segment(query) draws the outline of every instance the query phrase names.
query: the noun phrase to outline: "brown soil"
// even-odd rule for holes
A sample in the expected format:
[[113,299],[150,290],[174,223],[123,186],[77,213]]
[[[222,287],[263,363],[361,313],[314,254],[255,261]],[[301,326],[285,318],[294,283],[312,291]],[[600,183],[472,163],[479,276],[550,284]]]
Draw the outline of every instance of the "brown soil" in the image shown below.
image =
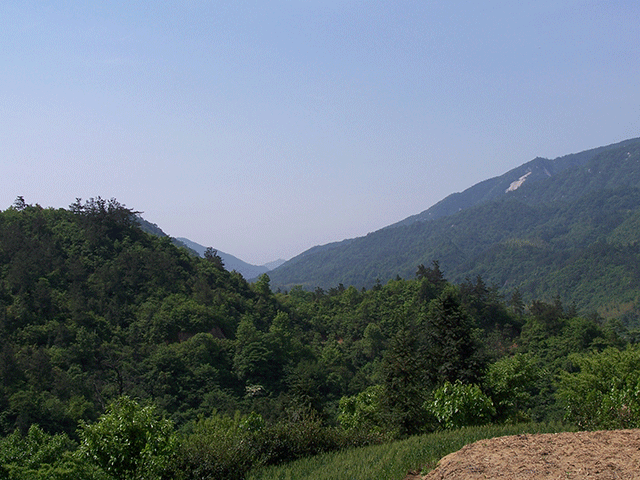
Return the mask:
[[503,480],[530,479],[640,479],[640,429],[628,430],[548,434],[506,436],[477,442],[466,446],[460,450],[450,454],[441,459],[436,469],[424,476],[410,475],[404,480],[413,480],[499,479]]

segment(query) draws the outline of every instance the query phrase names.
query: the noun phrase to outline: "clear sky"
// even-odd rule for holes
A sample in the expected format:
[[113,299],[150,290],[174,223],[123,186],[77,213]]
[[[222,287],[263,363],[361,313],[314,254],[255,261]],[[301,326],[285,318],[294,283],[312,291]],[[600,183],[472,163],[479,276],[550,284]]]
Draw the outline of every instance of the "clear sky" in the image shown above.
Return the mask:
[[175,237],[185,237],[256,264],[294,256],[315,245],[364,235],[426,209],[446,196],[540,156],[551,158],[640,136],[640,1],[625,1],[351,1],[316,0],[220,1],[121,1],[3,0],[0,4],[0,210],[10,206],[18,195],[46,207],[68,207],[78,197],[114,197]]

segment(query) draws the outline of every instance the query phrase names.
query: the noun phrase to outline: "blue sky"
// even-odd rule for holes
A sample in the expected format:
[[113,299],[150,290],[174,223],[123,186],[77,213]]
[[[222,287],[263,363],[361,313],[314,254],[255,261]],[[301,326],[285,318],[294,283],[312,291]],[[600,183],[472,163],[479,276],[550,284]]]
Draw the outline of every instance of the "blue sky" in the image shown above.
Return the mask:
[[294,256],[312,246],[363,235],[424,210],[447,195],[504,172],[538,156],[550,158],[640,136],[640,6],[637,1],[335,1],[296,0],[244,1],[4,1],[0,5],[0,210],[9,207],[18,195],[43,206],[67,207],[78,197],[114,197],[175,237],[185,237],[256,264]]

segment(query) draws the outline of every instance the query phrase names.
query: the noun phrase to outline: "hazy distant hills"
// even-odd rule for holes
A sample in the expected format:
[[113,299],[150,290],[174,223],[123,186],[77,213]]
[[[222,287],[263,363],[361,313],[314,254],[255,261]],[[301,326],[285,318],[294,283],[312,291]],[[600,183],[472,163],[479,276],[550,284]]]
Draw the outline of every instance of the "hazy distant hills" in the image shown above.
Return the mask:
[[[262,266],[253,265],[243,261],[232,255],[218,250],[217,253],[221,258],[225,266],[225,270],[231,271],[235,270],[239,273],[246,279],[253,279],[285,263],[282,259],[270,262]],[[186,238],[181,237],[179,238],[170,238],[175,245],[187,248],[199,256],[203,256],[207,248]],[[168,236],[160,227],[139,217],[138,220],[142,229],[157,236],[163,237]]]
[[500,176],[482,182],[460,193],[453,194],[421,213],[363,237],[311,248],[269,273],[272,287],[287,289],[299,284],[308,289],[333,287],[339,284],[368,287],[395,277],[413,278],[417,266],[438,260],[448,280],[458,282],[481,275],[487,284],[496,284],[506,295],[517,287],[525,296],[550,297],[557,295],[581,308],[597,309],[605,315],[631,314],[639,303],[640,278],[640,138],[553,159],[537,158]]
[[[227,270],[230,271],[234,270],[242,274],[245,279],[253,279],[285,263],[285,260],[280,259],[261,266],[253,265],[243,261],[232,255],[218,250],[217,253],[221,258]],[[177,240],[196,252],[202,257],[207,248],[192,241],[186,238],[178,237]]]

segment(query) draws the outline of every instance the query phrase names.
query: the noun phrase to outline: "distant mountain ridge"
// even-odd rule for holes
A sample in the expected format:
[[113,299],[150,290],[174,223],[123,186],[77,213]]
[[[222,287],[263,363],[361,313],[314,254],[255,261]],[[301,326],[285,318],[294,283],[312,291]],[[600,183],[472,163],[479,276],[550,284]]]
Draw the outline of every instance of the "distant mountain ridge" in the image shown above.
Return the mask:
[[301,254],[269,273],[273,287],[287,289],[299,284],[308,289],[336,287],[339,283],[369,288],[378,281],[384,282],[397,276],[411,278],[419,264],[429,265],[433,260],[438,260],[448,279],[457,282],[480,275],[489,283],[497,285],[505,295],[517,287],[531,298],[560,296],[584,308],[616,310],[615,304],[625,304],[630,312],[639,305],[640,279],[640,228],[640,193],[640,138],[553,159],[537,158],[500,176],[479,183],[460,193],[451,195],[421,213],[362,237],[315,247]]
[[[280,259],[261,266],[253,265],[243,261],[232,255],[218,250],[217,253],[221,258],[227,270],[230,271],[234,270],[242,274],[245,279],[253,279],[285,263],[285,260]],[[177,240],[181,242],[201,256],[203,256],[207,247],[205,247],[184,237],[178,237]]]
[[[235,270],[243,276],[247,280],[255,278],[285,263],[285,260],[280,259],[275,261],[270,262],[262,266],[258,266],[247,263],[230,254],[217,250],[217,254],[221,257],[227,271],[231,271]],[[194,255],[203,256],[207,248],[186,238],[182,237],[174,238],[170,236],[172,243],[178,246],[186,248],[191,251]],[[142,229],[154,235],[162,237],[169,237],[159,226],[146,220],[138,216],[138,221]]]

